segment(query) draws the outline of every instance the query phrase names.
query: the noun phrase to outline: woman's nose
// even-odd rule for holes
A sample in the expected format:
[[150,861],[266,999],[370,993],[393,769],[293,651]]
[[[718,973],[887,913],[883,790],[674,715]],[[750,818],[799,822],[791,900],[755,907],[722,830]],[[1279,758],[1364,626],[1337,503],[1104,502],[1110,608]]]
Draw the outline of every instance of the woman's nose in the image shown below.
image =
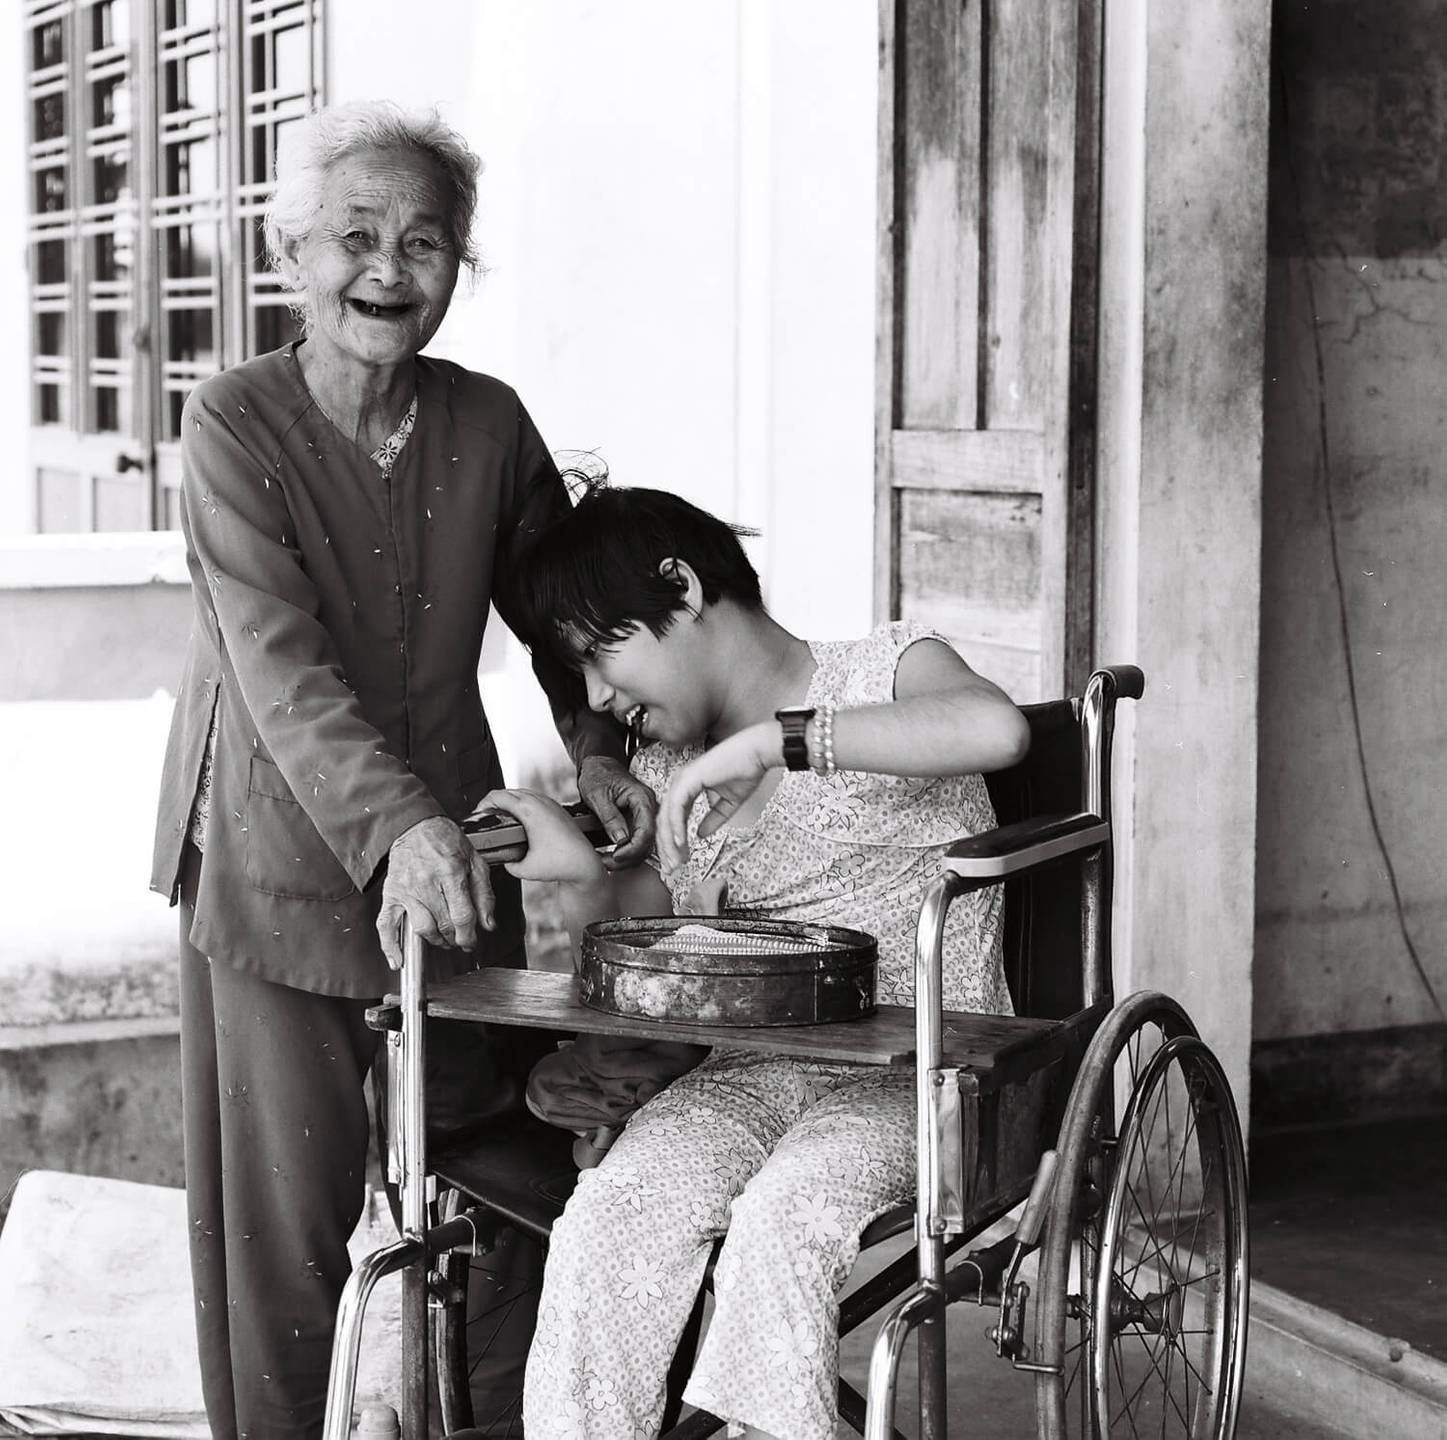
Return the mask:
[[590,708],[596,711],[603,711],[609,708],[609,704],[615,693],[613,687],[607,684],[590,668],[585,668],[584,673],[588,701]]
[[389,286],[401,283],[408,272],[401,251],[379,247],[373,251],[371,267],[374,276],[382,285]]

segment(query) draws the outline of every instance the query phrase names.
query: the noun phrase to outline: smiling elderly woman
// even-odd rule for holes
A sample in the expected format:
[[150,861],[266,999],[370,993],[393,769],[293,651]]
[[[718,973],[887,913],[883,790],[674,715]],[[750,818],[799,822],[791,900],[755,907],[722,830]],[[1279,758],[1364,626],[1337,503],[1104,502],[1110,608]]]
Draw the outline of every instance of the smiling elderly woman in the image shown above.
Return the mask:
[[[506,384],[420,354],[446,315],[461,268],[469,266],[478,159],[440,120],[373,104],[331,108],[308,118],[280,168],[265,231],[273,262],[297,297],[306,339],[206,380],[192,391],[183,414],[183,519],[196,613],[166,758],[152,884],[181,905],[182,1038],[186,1157],[198,1329],[208,1416],[217,1439],[319,1432],[335,1309],[349,1267],[345,1242],[361,1210],[368,1129],[364,1084],[378,1047],[362,1013],[385,989],[403,912],[434,946],[440,969],[524,962],[517,886],[501,875],[496,895],[456,822],[502,781],[476,679],[490,601],[516,629],[518,565],[531,534],[569,506],[566,490],[531,419]],[[652,842],[652,797],[626,774],[619,734],[563,676],[543,682],[578,769],[580,791],[621,844],[621,864],[643,856]],[[498,1106],[516,1094],[502,1064],[483,1059]]]

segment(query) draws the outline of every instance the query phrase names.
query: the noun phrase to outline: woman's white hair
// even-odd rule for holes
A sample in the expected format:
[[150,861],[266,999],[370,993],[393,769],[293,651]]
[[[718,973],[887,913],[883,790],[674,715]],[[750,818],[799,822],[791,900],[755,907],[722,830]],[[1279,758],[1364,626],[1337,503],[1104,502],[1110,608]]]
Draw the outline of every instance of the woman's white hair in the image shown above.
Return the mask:
[[370,150],[406,150],[431,159],[442,177],[447,203],[445,222],[449,240],[461,263],[475,274],[479,261],[471,239],[481,161],[459,134],[445,123],[436,110],[409,112],[392,101],[366,101],[332,105],[313,112],[289,130],[276,158],[276,187],[264,215],[264,238],[269,261],[279,272],[284,243],[306,239],[316,213],[317,198],[333,165],[348,155]]

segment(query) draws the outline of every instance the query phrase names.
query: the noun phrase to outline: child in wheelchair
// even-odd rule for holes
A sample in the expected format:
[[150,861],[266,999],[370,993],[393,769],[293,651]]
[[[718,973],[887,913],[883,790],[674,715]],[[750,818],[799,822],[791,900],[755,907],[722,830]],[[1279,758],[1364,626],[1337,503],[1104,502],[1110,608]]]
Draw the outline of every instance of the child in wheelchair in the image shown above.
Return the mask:
[[[939,634],[908,621],[884,624],[859,641],[812,643],[788,633],[762,606],[758,578],[731,526],[665,492],[596,486],[531,548],[525,580],[541,634],[586,680],[590,704],[631,726],[643,741],[632,766],[660,797],[657,853],[649,867],[610,872],[553,801],[524,791],[496,791],[488,802],[525,823],[530,849],[511,869],[522,878],[558,880],[570,929],[618,914],[666,914],[726,882],[729,906],[754,914],[858,927],[877,937],[880,1002],[911,1004],[915,931],[921,899],[950,843],[995,824],[981,771],[1015,764],[1029,743],[1024,717],[998,688],[972,671]],[[524,1421],[529,1438],[650,1436],[659,1432],[669,1366],[717,1238],[726,1234],[715,1274],[715,1306],[684,1399],[729,1420],[732,1433],[763,1432],[791,1440],[830,1440],[836,1420],[837,1302],[868,1222],[911,1196],[916,1175],[913,1073],[717,1049],[641,1106],[598,1166],[585,1171],[553,1233],[526,1382]],[[944,1005],[955,1010],[1010,1012],[1000,958],[1001,896],[987,888],[951,907],[943,946]]]

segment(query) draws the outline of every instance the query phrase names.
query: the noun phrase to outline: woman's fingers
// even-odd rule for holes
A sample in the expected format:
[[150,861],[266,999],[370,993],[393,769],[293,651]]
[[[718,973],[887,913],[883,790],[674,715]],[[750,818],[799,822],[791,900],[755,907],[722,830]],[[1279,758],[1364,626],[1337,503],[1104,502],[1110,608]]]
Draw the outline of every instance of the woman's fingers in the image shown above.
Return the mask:
[[726,794],[705,789],[704,794],[708,797],[710,804],[708,811],[698,827],[699,838],[707,838],[712,835],[730,819],[738,810],[740,802]]
[[469,871],[469,882],[472,903],[479,923],[484,930],[491,931],[496,927],[495,902],[488,863],[474,851]]
[[657,819],[657,800],[650,788],[630,775],[628,785],[618,794],[618,804],[627,817],[628,838],[617,846],[605,863],[609,869],[629,868],[643,861],[655,846]]

